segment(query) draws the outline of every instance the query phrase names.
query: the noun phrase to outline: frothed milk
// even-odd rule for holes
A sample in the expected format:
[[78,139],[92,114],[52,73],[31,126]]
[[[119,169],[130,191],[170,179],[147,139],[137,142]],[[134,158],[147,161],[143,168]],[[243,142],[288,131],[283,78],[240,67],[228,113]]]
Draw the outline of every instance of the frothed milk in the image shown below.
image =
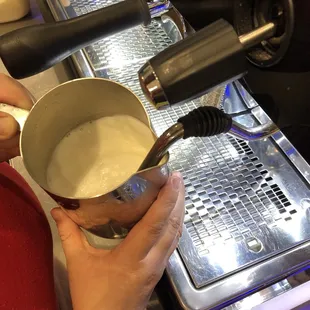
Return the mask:
[[47,181],[50,188],[56,193],[66,192],[66,196],[83,198],[90,197],[107,193],[115,189],[135,173],[151,148],[154,143],[155,139],[150,130],[144,123],[128,115],[117,115],[110,117],[105,117],[81,125],[73,130],[63,138],[57,146],[50,160],[47,172]]

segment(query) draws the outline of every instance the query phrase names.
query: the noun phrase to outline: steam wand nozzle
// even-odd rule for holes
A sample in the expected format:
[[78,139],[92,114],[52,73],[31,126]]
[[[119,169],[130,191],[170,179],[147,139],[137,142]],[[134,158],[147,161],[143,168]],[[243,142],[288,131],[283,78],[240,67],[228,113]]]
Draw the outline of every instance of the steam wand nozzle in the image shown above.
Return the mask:
[[279,128],[271,120],[265,124],[252,127],[253,128],[246,127],[233,120],[231,116],[214,107],[204,106],[205,107],[200,107],[192,111],[188,114],[180,118],[177,123],[172,126],[159,137],[146,157],[139,169],[139,171],[147,169],[158,165],[169,149],[172,145],[182,138],[185,139],[192,137],[208,137],[224,133],[228,133],[236,138],[248,141],[253,141],[267,138],[278,132]]
[[232,124],[232,120],[231,116],[214,107],[204,106],[205,107],[200,107],[192,111],[188,114],[180,118],[177,123],[172,126],[159,137],[146,157],[139,169],[139,171],[147,169],[158,165],[169,149],[172,145],[182,138],[185,139],[192,137],[208,137],[228,132],[231,128]]

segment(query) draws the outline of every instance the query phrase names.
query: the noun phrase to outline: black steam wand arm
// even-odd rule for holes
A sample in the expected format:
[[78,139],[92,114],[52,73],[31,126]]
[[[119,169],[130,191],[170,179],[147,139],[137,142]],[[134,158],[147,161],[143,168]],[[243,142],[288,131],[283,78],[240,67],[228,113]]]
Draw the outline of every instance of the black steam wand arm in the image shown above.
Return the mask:
[[60,62],[78,50],[83,48],[100,39],[137,25],[142,24],[146,25],[150,23],[151,19],[149,8],[145,0],[126,0],[70,20],[27,27],[10,32],[0,37],[0,57],[8,71],[13,77],[18,79],[30,76],[45,70]]

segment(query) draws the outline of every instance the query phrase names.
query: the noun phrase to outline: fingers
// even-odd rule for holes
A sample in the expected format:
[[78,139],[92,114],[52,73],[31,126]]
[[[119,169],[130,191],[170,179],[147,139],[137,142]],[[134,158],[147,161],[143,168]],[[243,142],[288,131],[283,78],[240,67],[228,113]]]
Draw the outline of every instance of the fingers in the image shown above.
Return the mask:
[[18,124],[13,117],[6,113],[0,112],[0,145],[1,149],[3,147],[4,149],[4,145],[1,145],[1,142],[12,138],[17,135],[17,134],[19,130],[19,126]]
[[[13,137],[7,140],[3,141],[0,140],[0,151],[1,149],[5,149],[9,150],[17,147],[18,148],[19,146],[20,132]],[[0,119],[0,124],[1,122],[1,117]]]
[[[182,232],[183,226],[179,234],[177,234],[170,247],[166,254],[166,255],[163,261],[164,261],[164,265],[166,269],[167,264],[169,260],[169,259],[173,253],[177,248],[179,244],[180,239],[182,235]],[[156,261],[155,257],[154,260]],[[158,262],[158,259],[157,260]]]
[[167,226],[170,218],[170,216],[176,205],[180,192],[183,192],[184,188],[181,173],[173,173],[171,177],[168,179],[167,183],[161,191],[159,197],[153,204],[147,213],[139,223],[134,227],[121,245],[119,250],[123,250],[131,253],[131,257],[139,260],[145,258],[154,245],[159,241]]
[[20,151],[18,145],[17,147],[10,149],[1,149],[1,146],[0,149],[0,163],[6,161],[8,161],[10,159],[20,155]]
[[171,214],[169,219],[168,224],[163,234],[154,247],[149,251],[148,258],[157,264],[168,259],[176,248],[179,240],[181,236],[183,227],[185,212],[185,190],[183,186],[180,191],[178,199],[175,207]]
[[[13,117],[5,113],[0,112],[0,162],[8,160],[15,157],[19,155],[19,126]],[[10,77],[0,73],[0,103],[3,103],[19,107],[25,109],[31,109],[33,102],[31,95],[21,84]]]
[[0,74],[0,103],[4,103],[16,106],[25,109],[31,109],[33,102],[31,96],[31,95],[25,87],[21,84],[15,80],[8,76],[3,74]]
[[85,236],[78,226],[74,223],[64,211],[60,208],[56,208],[51,211],[51,214],[56,223],[58,230],[59,235],[61,239],[64,252],[67,259],[75,256],[85,250],[87,242]]
[[15,119],[6,113],[0,112],[0,163],[4,161],[6,161],[19,155],[20,155],[19,144],[19,136],[20,138],[19,130],[19,126]]
[[150,266],[156,266],[158,272],[163,273],[167,266],[169,259],[178,246],[181,235],[181,232],[177,234],[171,244],[169,249],[166,253],[162,253],[161,257],[164,257],[159,260],[158,257],[160,257],[153,254],[155,253],[149,253],[149,254],[147,258],[147,265]]

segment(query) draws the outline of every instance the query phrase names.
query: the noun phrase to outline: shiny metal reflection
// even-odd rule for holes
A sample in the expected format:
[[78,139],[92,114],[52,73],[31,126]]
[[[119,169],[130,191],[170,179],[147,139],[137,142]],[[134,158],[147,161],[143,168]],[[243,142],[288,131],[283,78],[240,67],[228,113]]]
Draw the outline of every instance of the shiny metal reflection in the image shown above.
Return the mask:
[[145,95],[150,103],[157,109],[161,109],[165,107],[169,106],[169,104],[161,84],[156,74],[153,69],[153,68],[149,62],[148,62],[140,69],[138,74],[139,76],[140,85]]
[[260,43],[264,40],[268,39],[274,35],[276,31],[276,26],[274,23],[270,22],[250,32],[240,36],[239,39],[243,46],[247,49],[252,47]]
[[184,133],[184,129],[182,124],[180,123],[176,123],[176,124],[172,126],[161,135],[157,140],[145,159],[141,165],[139,169],[139,171],[152,167],[157,166],[161,161],[167,153],[170,147],[175,143],[182,138],[183,138]]
[[279,130],[275,123],[274,124],[271,120],[267,122],[267,123],[253,127],[254,128],[247,127],[241,124],[234,121],[233,120],[232,126],[229,132],[232,135],[240,139],[246,140],[249,141],[253,141],[267,138],[278,132]]
[[154,1],[148,1],[148,4],[151,16],[153,18],[162,14],[168,10],[171,6],[171,4],[169,0],[160,0],[158,1],[154,0],[156,1],[152,0]]

